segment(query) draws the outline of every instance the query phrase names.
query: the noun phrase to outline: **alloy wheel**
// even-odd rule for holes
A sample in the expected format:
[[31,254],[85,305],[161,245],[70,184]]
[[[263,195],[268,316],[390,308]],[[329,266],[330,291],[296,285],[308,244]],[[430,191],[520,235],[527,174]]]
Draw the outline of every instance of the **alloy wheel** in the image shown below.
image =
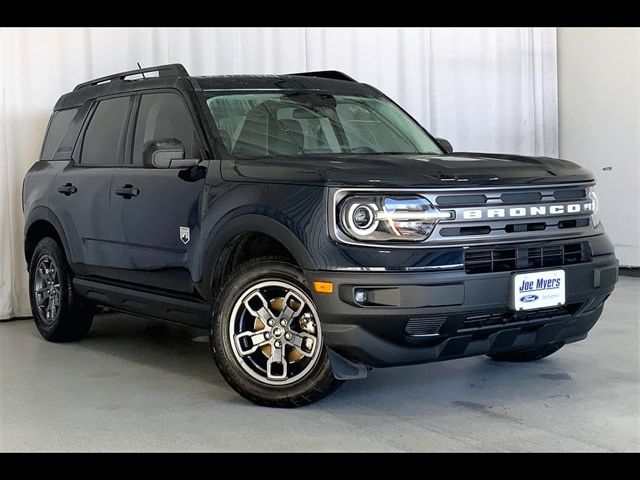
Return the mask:
[[248,288],[237,300],[232,311],[229,332],[232,349],[237,360],[244,371],[260,382],[269,385],[289,385],[303,379],[318,361],[322,347],[321,329],[316,309],[308,295],[294,285],[287,282],[273,280],[259,283]]
[[58,268],[53,258],[47,255],[42,255],[38,262],[33,287],[36,304],[41,317],[44,323],[49,324],[53,323],[57,317],[61,303],[61,291],[60,278]]

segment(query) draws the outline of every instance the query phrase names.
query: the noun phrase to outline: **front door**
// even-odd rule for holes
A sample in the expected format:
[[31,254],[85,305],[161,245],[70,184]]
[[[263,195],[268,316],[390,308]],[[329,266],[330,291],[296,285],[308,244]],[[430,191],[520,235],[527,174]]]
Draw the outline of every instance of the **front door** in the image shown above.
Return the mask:
[[143,163],[144,150],[150,143],[168,139],[179,140],[184,147],[185,158],[202,158],[202,150],[192,116],[182,96],[178,92],[146,93],[140,96],[131,143],[130,163],[123,165],[114,172],[111,190],[111,220],[112,238],[120,251],[116,265],[118,279],[162,289],[189,292],[193,291],[193,282],[190,273],[190,251],[200,240],[200,214],[206,175],[206,162],[202,162],[200,166],[187,169],[157,168]]

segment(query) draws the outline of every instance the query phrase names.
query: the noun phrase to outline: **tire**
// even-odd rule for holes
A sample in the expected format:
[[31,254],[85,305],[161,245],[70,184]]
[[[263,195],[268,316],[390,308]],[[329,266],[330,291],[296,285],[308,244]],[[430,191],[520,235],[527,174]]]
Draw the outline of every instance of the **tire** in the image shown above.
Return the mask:
[[[305,286],[301,270],[277,257],[265,257],[245,263],[227,282],[222,290],[214,311],[210,335],[210,343],[215,360],[222,375],[233,389],[248,400],[263,406],[286,408],[298,407],[315,402],[335,390],[342,383],[333,376],[327,352],[322,342],[321,328],[311,296]],[[296,341],[300,348],[293,346]]]
[[84,338],[90,329],[94,314],[94,308],[81,300],[73,291],[71,271],[60,245],[53,238],[45,237],[37,244],[29,265],[29,286],[30,302],[33,316],[37,329],[46,340],[54,342],[63,342],[76,341]]
[[564,342],[557,342],[530,349],[507,352],[497,353],[488,355],[493,361],[518,362],[525,362],[536,361],[551,355],[564,346]]

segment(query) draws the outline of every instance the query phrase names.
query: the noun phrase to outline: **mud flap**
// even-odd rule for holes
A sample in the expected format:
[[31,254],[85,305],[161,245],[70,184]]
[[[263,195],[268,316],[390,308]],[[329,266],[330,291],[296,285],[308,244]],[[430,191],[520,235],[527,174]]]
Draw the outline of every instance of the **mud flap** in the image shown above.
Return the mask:
[[328,347],[327,350],[334,377],[340,380],[348,380],[365,378],[367,377],[369,368],[362,364],[353,362],[343,357]]

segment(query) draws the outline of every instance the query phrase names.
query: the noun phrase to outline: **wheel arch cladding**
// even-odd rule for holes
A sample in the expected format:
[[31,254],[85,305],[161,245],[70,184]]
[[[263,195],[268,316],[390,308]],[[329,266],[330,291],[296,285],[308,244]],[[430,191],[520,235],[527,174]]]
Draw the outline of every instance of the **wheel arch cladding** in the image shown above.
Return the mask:
[[60,244],[67,259],[71,264],[71,257],[68,242],[63,229],[59,221],[53,213],[47,207],[36,207],[28,216],[25,222],[24,235],[24,253],[27,264],[29,264],[37,243],[43,238],[48,237],[54,238]]
[[[274,243],[275,251],[265,251],[263,255],[272,254],[288,256],[302,269],[311,270],[316,268],[315,263],[300,239],[283,224],[272,218],[256,214],[248,214],[233,219],[220,226],[210,237],[207,243],[204,265],[203,278],[206,287],[210,289],[214,287],[224,280],[225,268],[233,259],[234,249],[243,247],[243,241],[252,236],[261,236],[265,239],[271,239]],[[262,254],[250,256],[248,258],[256,258]],[[279,246],[285,251],[278,251]]]

